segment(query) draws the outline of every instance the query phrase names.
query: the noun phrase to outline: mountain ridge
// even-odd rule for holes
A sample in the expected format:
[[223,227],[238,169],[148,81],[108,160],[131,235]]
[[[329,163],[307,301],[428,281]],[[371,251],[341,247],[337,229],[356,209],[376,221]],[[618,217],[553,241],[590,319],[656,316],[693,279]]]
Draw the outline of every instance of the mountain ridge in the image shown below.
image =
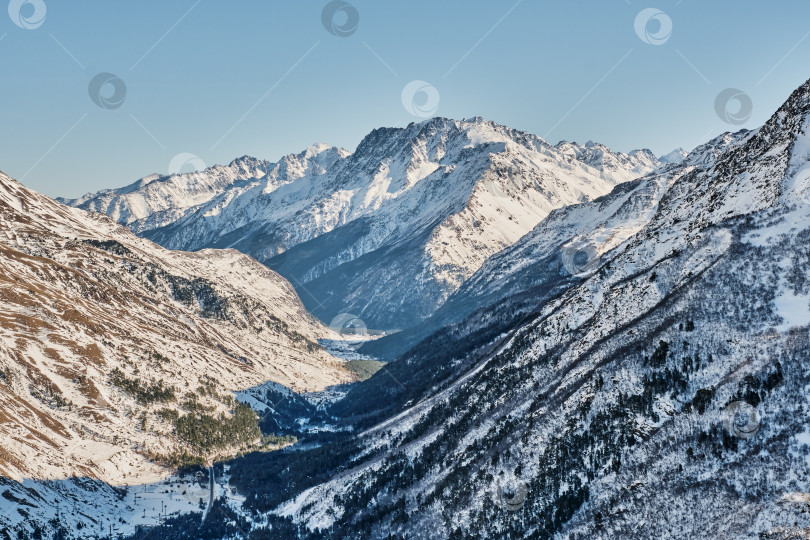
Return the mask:
[[[362,152],[340,157],[321,147],[235,189],[250,199],[223,194],[179,220],[208,218],[217,224],[261,206],[266,186],[291,229],[271,232],[236,222],[221,245],[241,246],[257,229],[291,245],[269,259],[317,293],[341,270],[373,283],[372,294],[360,288],[356,306],[373,297],[384,306],[398,300],[419,274],[407,271],[406,258],[427,248],[474,252],[482,261],[457,274],[461,281],[423,321],[439,320],[430,331],[412,336],[385,369],[317,408],[331,422],[321,443],[282,452],[245,454],[215,468],[222,494],[203,515],[185,514],[150,531],[174,537],[255,533],[258,537],[412,538],[691,538],[695,537],[796,538],[810,528],[810,456],[806,394],[810,356],[810,255],[810,80],[797,89],[760,129],[721,134],[675,162],[659,163],[645,174],[644,150],[634,157],[606,153],[597,143],[549,145],[538,138],[478,122],[458,139],[444,118],[411,126],[412,137],[392,142],[402,130],[371,133]],[[478,221],[484,231],[505,236],[491,253],[466,240]],[[410,194],[393,223],[373,219],[373,213],[401,193]],[[510,242],[519,206],[532,203],[537,222]],[[293,244],[289,239],[310,217],[323,232]],[[292,398],[287,421],[307,423],[309,406]],[[1,195],[17,221],[36,209]],[[238,257],[236,251],[175,254],[203,264],[213,254]],[[14,484],[11,501],[35,499]],[[32,241],[4,222],[16,244]],[[509,213],[510,219],[482,210],[491,207]],[[255,286],[237,275],[242,292]],[[171,227],[156,232],[175,242]],[[100,244],[103,252],[121,251],[117,245]],[[190,237],[203,239],[209,231],[191,230]],[[433,258],[451,267],[458,259]],[[198,309],[213,309],[204,296]],[[392,335],[360,349],[383,345]],[[107,255],[91,259],[101,268]]]
[[[393,410],[327,451],[311,450],[304,455],[253,456],[230,463],[231,484],[247,498],[245,505],[228,507],[289,535],[381,538],[403,534],[416,538],[483,536],[507,538],[693,538],[697,537],[796,538],[805,534],[810,522],[804,509],[810,497],[806,399],[810,309],[810,260],[806,247],[810,226],[810,80],[794,92],[760,129],[718,138],[701,148],[696,164],[682,163],[673,183],[654,195],[658,205],[643,227],[607,251],[581,279],[551,298],[542,298],[527,319],[502,329],[484,345],[445,351],[431,341],[415,355],[395,361],[374,378],[398,377],[399,385],[387,384],[388,400],[406,394]],[[405,402],[422,369],[443,373],[415,398]],[[654,175],[629,188],[656,181]]]
[[[195,250],[204,247],[234,247],[257,258],[292,281],[310,311],[327,323],[341,313],[352,313],[365,321],[368,327],[386,330],[406,328],[430,315],[489,256],[517,240],[554,208],[605,194],[612,186],[654,170],[660,163],[647,149],[618,154],[597,143],[578,144],[563,142],[554,147],[537,136],[478,118],[471,122],[436,118],[402,128],[377,128],[364,137],[353,153],[320,144],[283,158],[240,185],[222,189],[200,205],[185,205],[178,211],[166,210],[167,223],[149,217],[127,224],[139,234],[173,249]],[[100,210],[120,220],[123,214],[93,198],[71,203]]]
[[[234,250],[188,253],[170,252],[138,236],[104,216],[63,206],[0,173],[0,237],[3,309],[0,315],[0,400],[4,401],[0,433],[3,450],[0,468],[6,477],[47,479],[67,476],[76,473],[117,483],[123,479],[131,483],[165,473],[145,457],[182,451],[186,446],[173,432],[170,419],[155,416],[159,407],[184,414],[183,395],[188,391],[210,410],[226,413],[236,403],[226,395],[272,379],[299,390],[317,390],[353,379],[341,362],[324,351],[317,341],[339,337],[308,314],[290,284],[265,266]],[[80,447],[92,448],[94,439],[116,459],[94,458]],[[37,451],[41,459],[35,463],[26,458],[25,448]],[[141,464],[142,470],[123,464],[122,457]],[[197,397],[197,387],[209,389]],[[135,419],[143,414],[142,428]],[[184,383],[192,388],[176,388]]]

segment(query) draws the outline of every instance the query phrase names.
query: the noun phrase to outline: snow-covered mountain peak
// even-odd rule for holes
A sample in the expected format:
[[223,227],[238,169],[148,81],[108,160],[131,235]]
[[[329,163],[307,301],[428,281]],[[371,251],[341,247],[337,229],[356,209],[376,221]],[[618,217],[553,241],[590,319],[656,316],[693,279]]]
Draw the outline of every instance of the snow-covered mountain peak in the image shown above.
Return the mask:
[[628,153],[614,152],[603,144],[590,141],[582,145],[575,142],[561,141],[553,148],[558,152],[565,156],[570,160],[575,160],[586,164],[605,174],[625,174],[629,172],[632,177],[642,176],[658,167],[662,164],[651,151],[647,149],[634,150]]
[[[242,175],[253,175],[257,178],[264,176],[267,168],[272,165],[270,162],[247,155],[242,156],[234,159],[227,166],[227,168],[238,171]],[[216,165],[205,170],[207,171],[216,170]]]
[[328,172],[339,162],[348,156],[349,152],[344,149],[327,145],[323,143],[315,143],[301,152],[284,156],[268,173],[273,178],[265,188],[265,192],[270,192],[277,186],[307,176],[319,176]]
[[[617,186],[605,197],[553,210],[533,231],[494,256],[445,303],[436,316],[464,298],[476,312],[463,320],[455,319],[387,366],[386,371],[354,390],[334,409],[349,416],[369,412],[355,404],[378,403],[385,414],[369,419],[346,454],[353,466],[299,485],[285,480],[296,465],[257,459],[233,466],[233,478],[243,477],[244,495],[261,501],[264,511],[336,538],[353,538],[365,523],[364,536],[543,538],[801,538],[810,528],[806,510],[810,485],[807,424],[808,306],[808,206],[797,196],[810,188],[809,91],[803,87],[759,130],[724,134],[694,150],[685,162],[661,167],[656,173]],[[259,487],[251,475],[264,463],[276,467],[272,490]],[[577,247],[587,260],[582,273],[566,256],[572,238],[594,239]],[[314,451],[297,462],[301,477],[312,469]],[[520,486],[501,496],[503,477],[520,479]],[[566,142],[564,151],[576,153],[590,148]],[[269,504],[279,485],[290,487]],[[321,463],[335,459],[325,451]]]
[[342,148],[332,146],[322,142],[316,142],[302,152],[308,157],[312,158],[323,154],[329,152],[339,155],[341,157],[345,157],[350,154],[350,152]]
[[305,303],[326,321],[347,310],[379,329],[402,328],[428,315],[488,257],[523,236],[554,208],[604,195],[616,185],[654,171],[661,163],[648,151],[614,152],[599,143],[554,148],[538,136],[477,117],[466,121],[437,117],[400,128],[377,128],[364,137],[353,152],[320,143],[270,164],[244,156],[225,168],[211,168],[196,174],[209,175],[207,187],[184,194],[191,184],[181,174],[152,183],[172,186],[171,190],[140,189],[132,193],[104,192],[77,205],[98,210],[166,247],[189,250],[211,247],[239,249],[270,265],[298,285]]
[[677,164],[683,162],[686,158],[688,154],[681,146],[664,155],[659,158],[660,162],[671,164]]

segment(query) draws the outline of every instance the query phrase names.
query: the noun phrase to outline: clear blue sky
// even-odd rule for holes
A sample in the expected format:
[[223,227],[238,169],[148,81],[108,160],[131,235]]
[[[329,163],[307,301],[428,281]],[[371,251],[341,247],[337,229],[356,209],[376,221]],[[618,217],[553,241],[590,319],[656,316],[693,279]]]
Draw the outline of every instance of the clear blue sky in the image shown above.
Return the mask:
[[[360,17],[355,33],[343,38],[330,34],[321,22],[325,1],[254,1],[178,0],[154,2],[36,0],[48,8],[40,26],[34,4],[22,5],[22,16],[34,29],[21,29],[0,9],[0,119],[0,169],[47,195],[76,196],[89,191],[124,185],[152,172],[167,172],[171,158],[182,152],[194,153],[210,166],[246,154],[273,160],[319,141],[352,149],[370,129],[419,121],[402,106],[401,91],[413,79],[431,83],[441,96],[435,115],[457,118],[480,116],[546,137],[549,141],[594,139],[622,151],[644,146],[660,154],[679,146],[689,149],[720,132],[739,127],[724,123],[715,112],[715,96],[729,86],[750,95],[754,110],[742,127],[758,127],[798,84],[810,77],[810,2],[662,0],[653,4],[641,0],[545,1],[410,1],[350,0]],[[88,95],[88,82],[101,71],[116,74],[127,86],[122,106],[109,110],[96,106]],[[643,42],[633,27],[638,12],[651,6],[663,11],[672,21],[672,35],[660,46]],[[662,32],[655,19],[646,28],[654,37]],[[340,27],[344,11],[335,20]]]

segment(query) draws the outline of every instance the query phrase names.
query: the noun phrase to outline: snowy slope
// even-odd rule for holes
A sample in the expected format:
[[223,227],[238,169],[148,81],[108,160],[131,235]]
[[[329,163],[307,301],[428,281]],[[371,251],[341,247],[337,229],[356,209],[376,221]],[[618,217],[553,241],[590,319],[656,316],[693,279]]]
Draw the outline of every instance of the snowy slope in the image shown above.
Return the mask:
[[[810,81],[806,82],[758,131],[718,138],[695,163],[655,188],[645,179],[638,183],[656,203],[650,216],[627,224],[636,229],[623,239],[613,234],[598,236],[600,261],[582,280],[540,306],[531,319],[505,332],[474,354],[461,349],[455,362],[469,367],[386,420],[329,449],[291,454],[284,459],[256,457],[231,462],[232,482],[247,499],[244,509],[257,524],[309,534],[326,528],[332,538],[407,536],[411,538],[497,537],[502,538],[800,538],[809,527],[810,473],[807,394],[810,353],[810,253]],[[625,205],[623,196],[604,199],[605,204]],[[434,363],[432,351],[423,351],[422,363]]]
[[[71,476],[95,478],[114,484],[148,482],[166,475],[165,470],[147,460],[148,456],[170,455],[184,449],[167,418],[156,414],[161,408],[182,413],[188,396],[216,413],[232,409],[232,393],[271,380],[299,390],[317,390],[351,379],[340,363],[317,344],[318,339],[339,337],[309,316],[289,283],[261,264],[233,250],[190,253],[171,252],[137,236],[106,217],[63,206],[0,174],[0,446],[0,475],[15,479],[60,479]],[[143,399],[125,380],[138,381],[142,388],[174,388],[172,399]]]
[[[476,310],[485,311],[504,299],[523,297],[523,302],[515,301],[512,309],[521,312],[530,311],[541,302],[541,298],[548,298],[570,287],[572,283],[588,275],[604,254],[634,235],[651,219],[657,209],[659,201],[672,183],[698,166],[707,167],[722,152],[746,139],[750,132],[742,131],[736,133],[725,133],[696,148],[682,159],[640,179],[623,183],[606,195],[593,200],[570,205],[554,210],[533,229],[516,242],[491,256],[478,270],[463,283],[432,316],[407,330],[368,343],[362,351],[384,359],[395,359],[410,346],[444,327],[458,323]],[[577,265],[574,260],[578,254],[585,259]],[[599,148],[589,141],[590,148]],[[569,143],[560,143],[560,148]]]
[[[810,87],[808,80],[760,130],[724,134],[637,180],[635,169],[598,199],[595,193],[546,210],[524,237],[478,263],[441,309],[453,322],[357,387],[328,409],[344,427],[330,445],[248,455],[228,461],[229,489],[205,519],[171,523],[154,535],[224,531],[238,539],[254,529],[271,538],[645,538],[801,538],[810,527],[810,435],[807,399],[810,353]],[[323,234],[288,248],[289,259],[269,257],[288,272],[310,277],[308,289],[336,276],[329,259],[345,245],[366,246],[339,266],[349,274],[389,278],[377,293],[404,286],[383,270],[407,277],[404,253],[420,253],[446,221],[491,195],[512,200],[509,190],[528,207],[543,208],[543,199],[519,180],[543,163],[557,171],[626,170],[594,143],[549,145],[511,133],[502,150],[477,155],[480,120],[465,135],[471,147],[458,149],[452,136],[441,146],[445,121],[436,120],[409,128],[423,134],[428,161],[443,166],[438,155],[455,154],[449,183],[469,182],[470,196],[459,198],[451,218],[436,210],[441,181],[425,193],[399,223],[379,223],[371,215],[326,225]],[[377,171],[378,161],[333,153],[315,146],[287,165],[300,181],[316,169],[319,180],[334,180],[322,219],[337,207],[351,212],[367,166]],[[447,261],[479,251],[462,221],[455,223],[458,234],[440,245]],[[15,485],[2,509],[21,509],[36,497]],[[289,194],[288,219],[305,225],[310,208]],[[229,190],[212,199],[223,204],[208,216],[215,221],[245,196],[227,197]],[[396,143],[396,131],[369,135],[374,148]],[[396,207],[424,188],[426,164]],[[557,184],[549,176],[547,193],[566,194],[565,188],[592,182]],[[230,242],[256,232],[246,224],[231,232]],[[511,226],[494,216],[489,226],[506,236]],[[403,240],[398,244],[377,244],[379,231]],[[324,185],[309,178],[300,188],[310,194]],[[101,523],[116,513],[108,504],[94,518]],[[462,163],[478,171],[470,177],[453,175]],[[309,234],[304,227],[280,233],[278,238]],[[475,178],[502,179],[503,184],[483,184]],[[495,199],[478,210],[483,218]],[[198,209],[181,219],[195,222]],[[345,176],[327,171],[346,167]]]
[[[716,153],[746,140],[747,132],[735,134],[725,134],[685,155],[675,166],[666,167],[661,171],[619,186],[606,195],[595,200],[567,206],[554,211],[517,242],[494,255],[450,297],[448,301],[436,315],[442,322],[431,326],[437,327],[461,321],[474,308],[486,307],[506,298],[539,286],[549,286],[549,279],[586,278],[593,272],[604,255],[640,231],[655,215],[660,201],[671,185],[682,176],[695,170],[695,163],[710,165]],[[578,253],[583,260],[573,260]]]
[[680,163],[685,160],[688,154],[683,148],[678,148],[664,155],[659,158],[660,161],[666,163]]
[[[320,144],[249,174],[212,196],[213,188],[202,194],[211,199],[200,203],[191,195],[165,198],[165,190],[148,193],[150,184],[112,197],[108,191],[72,203],[107,213],[144,236],[172,249],[233,248],[252,255],[292,281],[309,310],[327,323],[344,311],[361,317],[370,329],[403,329],[427,317],[490,256],[516,241],[556,208],[602,196],[618,184],[652,171],[660,162],[647,150],[618,154],[597,143],[561,143],[554,148],[540,138],[477,118],[461,121],[436,118],[400,129],[383,128],[372,131],[352,153]],[[161,213],[133,215],[119,210],[120,200],[143,198],[139,205],[153,209],[170,207]],[[187,177],[161,179],[161,183],[180,189]],[[198,174],[223,177],[216,167]],[[203,184],[220,186],[212,179]]]

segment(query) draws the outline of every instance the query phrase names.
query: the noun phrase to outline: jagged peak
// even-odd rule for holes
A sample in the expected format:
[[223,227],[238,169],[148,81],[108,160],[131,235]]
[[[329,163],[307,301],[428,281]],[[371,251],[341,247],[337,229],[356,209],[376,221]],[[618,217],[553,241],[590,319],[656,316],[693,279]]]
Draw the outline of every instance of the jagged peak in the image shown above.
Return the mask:
[[482,116],[473,116],[475,117],[471,117],[462,119],[462,122],[473,123],[484,123],[489,122]]
[[590,162],[601,159],[608,156],[623,160],[629,158],[633,158],[641,160],[646,160],[654,163],[659,160],[652,151],[646,148],[629,150],[629,152],[623,152],[614,150],[602,143],[589,140],[584,144],[580,144],[575,141],[560,140],[553,148],[559,151],[574,157],[579,160]]
[[679,163],[683,162],[686,158],[688,154],[682,147],[679,147],[665,154],[660,157],[660,161],[664,163]]
[[[511,141],[536,150],[541,147],[552,147],[549,143],[537,135],[516,129],[479,116],[459,120],[437,116],[418,122],[412,122],[404,127],[381,127],[373,129],[362,139],[356,148],[354,154],[362,154],[381,144],[388,146],[410,144],[420,139],[431,138],[437,135],[451,137],[462,137],[469,138],[469,134],[474,132],[478,135],[488,132],[496,138],[493,142],[507,142]],[[486,143],[487,139],[477,137],[477,142]]]
[[810,114],[810,78],[793,91],[785,102],[772,116],[769,122],[779,117],[784,113],[790,113],[799,114],[803,116]]
[[[245,165],[253,165],[267,163],[265,160],[248,155],[243,155],[232,160],[227,166],[230,167]],[[212,166],[216,168],[216,165]]]
[[310,153],[315,155],[331,149],[336,148],[323,142],[316,142],[308,147],[305,151],[306,153]]
[[311,145],[306,148],[301,152],[288,154],[279,160],[279,165],[288,165],[292,163],[304,163],[312,161],[321,165],[334,162],[349,155],[349,152],[342,148],[326,144],[326,143],[319,142]]
[[655,159],[658,159],[654,152],[647,148],[643,148],[639,149],[635,149],[631,150],[626,154],[633,156],[634,155],[643,155],[651,157]]
[[765,145],[769,145],[775,140],[779,139],[782,132],[796,133],[800,130],[802,125],[810,115],[810,78],[791,93],[787,99],[756,133],[757,138]]

